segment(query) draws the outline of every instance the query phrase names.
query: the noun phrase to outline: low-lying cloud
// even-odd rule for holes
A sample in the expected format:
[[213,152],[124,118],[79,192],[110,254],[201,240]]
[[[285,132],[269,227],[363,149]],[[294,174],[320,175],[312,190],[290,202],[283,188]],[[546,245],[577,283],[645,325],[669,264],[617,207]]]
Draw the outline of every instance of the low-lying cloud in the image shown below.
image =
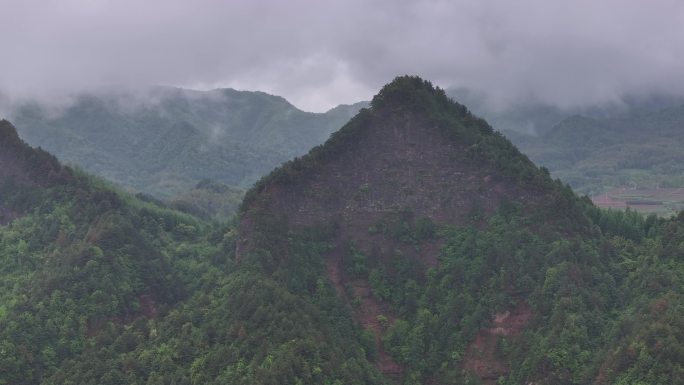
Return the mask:
[[678,0],[586,0],[564,1],[534,0],[463,0],[459,1],[349,0],[344,1],[280,0],[230,1],[207,0],[0,0],[0,90],[13,98],[32,97],[54,98],[58,95],[110,85],[170,85],[196,88],[231,87],[260,90],[282,95],[303,109],[320,111],[338,104],[368,99],[380,86],[400,74],[418,74],[444,87],[467,87],[485,93],[492,106],[504,106],[521,101],[540,101],[563,107],[616,101],[625,94],[646,93],[684,94],[684,3]]

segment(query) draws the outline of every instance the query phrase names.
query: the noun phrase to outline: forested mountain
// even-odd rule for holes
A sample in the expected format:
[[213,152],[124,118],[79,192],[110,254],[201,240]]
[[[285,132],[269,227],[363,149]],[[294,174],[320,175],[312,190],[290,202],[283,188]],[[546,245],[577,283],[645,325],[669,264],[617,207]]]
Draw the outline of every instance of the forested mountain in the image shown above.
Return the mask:
[[535,162],[547,166],[554,175],[569,183],[579,191],[586,193],[600,191],[606,186],[684,187],[684,154],[681,150],[684,146],[684,104],[655,111],[637,110],[611,117],[591,117],[576,115],[564,119],[540,136],[516,136],[516,142]]
[[13,126],[5,120],[0,120],[0,176],[1,185],[0,196],[0,223],[5,223],[19,216],[30,207],[40,201],[40,189],[71,180],[71,172],[63,167],[53,156],[39,149],[35,150],[27,147],[17,134]]
[[563,109],[542,103],[521,102],[507,107],[498,109],[489,107],[484,96],[466,89],[452,89],[447,92],[456,100],[468,105],[479,115],[485,117],[492,126],[506,135],[537,164],[547,167],[554,177],[559,178],[582,194],[597,193],[607,188],[624,186],[663,187],[684,187],[684,159],[681,151],[684,135],[684,98],[664,95],[645,96],[626,96],[618,103],[610,105]]
[[190,189],[201,180],[208,178],[236,187],[246,188],[276,166],[322,142],[361,108],[363,103],[351,106],[339,106],[323,114],[302,112],[282,98],[264,93],[220,89],[204,92],[165,87],[156,87],[137,91],[113,90],[76,95],[71,103],[59,108],[45,103],[27,102],[12,108],[13,119],[19,133],[30,145],[43,147],[66,163],[73,164],[125,187],[166,199]]
[[[103,355],[128,352],[140,342],[140,326],[153,327],[155,320],[192,293],[190,289],[201,284],[200,278],[211,265],[225,265],[225,256],[220,252],[223,236],[192,217],[158,207],[112,190],[103,182],[60,165],[54,157],[41,150],[32,149],[19,139],[14,128],[6,121],[0,121],[0,211],[4,214],[0,229],[0,366],[0,384],[135,383],[123,380],[119,363],[103,361]],[[207,237],[216,239],[209,244]]]
[[[684,384],[684,215],[672,219],[644,218],[633,212],[602,211],[536,166],[490,126],[421,78],[404,76],[385,86],[370,104],[323,144],[265,176],[245,195],[238,224],[217,225],[161,206],[149,197],[136,198],[114,190],[98,180],[60,165],[54,158],[21,142],[9,123],[0,124],[0,161],[16,165],[12,172],[0,172],[0,205],[7,214],[0,230],[0,384],[479,384]],[[197,189],[220,190],[225,187],[204,181]],[[20,199],[30,185],[37,199]]]
[[[383,88],[370,105],[322,146],[274,171],[249,191],[243,204],[236,257],[239,264],[263,273],[294,294],[314,303],[332,295],[344,304],[371,340],[364,345],[367,357],[384,376],[409,384],[451,384],[474,383],[498,384],[681,383],[683,323],[676,318],[682,311],[682,246],[671,247],[681,239],[681,220],[659,223],[653,216],[647,221],[637,214],[601,212],[533,164],[487,124],[420,78],[401,77]],[[648,254],[656,257],[647,268]],[[317,349],[315,356],[326,357]]]

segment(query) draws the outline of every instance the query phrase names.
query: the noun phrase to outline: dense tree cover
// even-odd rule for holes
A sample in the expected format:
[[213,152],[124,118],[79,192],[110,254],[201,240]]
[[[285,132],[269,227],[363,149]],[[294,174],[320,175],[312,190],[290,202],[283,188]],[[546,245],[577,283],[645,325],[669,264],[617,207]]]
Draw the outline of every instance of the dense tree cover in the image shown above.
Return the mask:
[[164,198],[170,198],[193,188],[201,179],[208,178],[239,188],[245,188],[282,162],[304,153],[313,146],[321,143],[360,109],[365,104],[341,105],[325,113],[310,113],[299,110],[284,99],[264,93],[221,89],[203,92],[164,87],[136,90],[111,90],[76,95],[70,103],[60,106],[37,102],[24,103],[11,109],[13,120],[20,134],[29,144],[45,148],[64,162],[75,165],[126,188]]
[[[444,240],[437,267],[425,267],[415,256],[397,252],[389,261],[377,258],[350,245],[344,268],[355,278],[369,281],[374,298],[391,305],[396,318],[391,322],[382,315],[384,345],[390,355],[405,368],[403,384],[432,383],[465,384],[480,382],[478,374],[463,368],[473,359],[473,345],[477,335],[492,325],[492,316],[524,305],[530,308],[530,319],[520,335],[497,336],[496,351],[479,359],[503,363],[510,368],[497,379],[500,384],[526,384],[532,381],[553,384],[677,384],[684,378],[684,324],[681,320],[684,271],[682,261],[684,238],[684,216],[669,220],[642,217],[634,212],[611,212],[588,206],[584,209],[595,221],[593,235],[566,236],[564,223],[541,229],[534,225],[533,215],[523,212],[514,204],[506,204],[484,223],[478,221],[462,226],[437,227],[428,220],[399,214],[399,219],[377,224],[368,232],[382,231],[405,243],[417,245],[426,240]],[[321,260],[326,251],[309,238],[303,249],[302,239],[289,232],[288,240],[264,234],[283,234],[276,220],[267,228],[258,229],[264,237],[254,254],[259,257],[249,262],[317,305],[322,276]],[[269,253],[269,241],[289,257],[284,262]],[[305,249],[312,258],[300,259]]]
[[[192,244],[205,237],[203,224],[188,216],[155,207],[116,193],[90,177],[73,172],[71,182],[34,190],[39,197],[23,216],[0,228],[0,257],[2,261],[2,313],[0,317],[0,330],[3,347],[0,357],[4,371],[0,382],[9,384],[38,383],[48,378],[58,367],[83,352],[86,347],[95,343],[94,337],[116,325],[121,327],[140,317],[151,317],[185,296],[183,281],[170,258],[184,244]],[[10,191],[4,190],[3,201],[14,204]]]
[[[263,191],[264,187],[273,183],[288,183],[299,178],[304,179],[309,172],[334,159],[342,152],[349,151],[360,144],[360,135],[363,131],[392,118],[399,116],[406,118],[420,116],[424,124],[438,126],[446,141],[457,141],[467,146],[467,154],[471,159],[484,164],[493,165],[506,176],[511,179],[527,183],[532,188],[555,188],[547,169],[537,167],[509,141],[482,119],[472,114],[465,106],[455,102],[446,95],[445,91],[416,76],[401,76],[383,87],[370,103],[370,109],[364,108],[338,131],[334,132],[324,144],[315,147],[307,154],[289,161],[262,178],[247,193],[242,207],[248,207],[257,194]],[[566,193],[573,194],[568,186]]]
[[[406,208],[379,217],[370,227],[359,230],[340,257],[346,274],[369,285],[371,296],[389,311],[377,316],[384,352],[403,369],[400,375],[387,379],[378,368],[382,358],[372,332],[363,329],[354,309],[363,305],[351,286],[336,288],[325,265],[339,225],[333,221],[295,229],[283,218],[263,209],[258,192],[272,182],[295,183],[306,171],[354,143],[354,130],[362,130],[370,111],[364,111],[323,147],[269,175],[248,196],[241,219],[252,221],[249,234],[237,234],[236,224],[210,222],[167,208],[148,197],[132,197],[78,171],[64,169],[67,176],[47,185],[3,185],[0,206],[22,214],[0,227],[0,384],[379,384],[396,382],[407,384],[680,384],[684,378],[684,214],[669,220],[598,209],[537,168],[487,125],[420,79],[405,77],[385,88],[371,108],[393,108],[396,97],[411,100],[407,105],[430,113],[446,134],[469,138],[470,155],[499,169],[512,181],[520,181],[548,194],[548,204],[531,207],[506,199],[493,214],[474,209],[463,223],[439,224]],[[526,314],[518,329],[508,335],[485,334],[497,325],[493,315],[509,312]],[[365,235],[390,238],[398,246],[388,259],[362,247]],[[425,244],[437,245],[437,261],[433,265],[418,258],[418,250]],[[494,367],[485,377],[476,369],[479,361]],[[249,250],[235,250],[244,236],[250,237]],[[454,115],[442,112],[446,107],[463,118],[448,122]],[[34,194],[28,201],[21,198],[29,190]],[[484,341],[478,354],[477,340]]]
[[[669,220],[642,217],[634,212],[611,212],[588,206],[584,209],[595,222],[593,235],[565,236],[563,223],[542,230],[535,226],[533,216],[508,203],[484,224],[479,221],[463,226],[436,227],[426,219],[400,219],[375,225],[369,232],[383,231],[407,244],[419,244],[428,239],[444,240],[437,267],[426,268],[415,256],[397,252],[390,261],[381,260],[350,246],[345,267],[352,277],[369,281],[374,297],[391,305],[397,318],[386,324],[383,340],[388,353],[405,368],[404,383],[479,383],[478,375],[462,368],[473,357],[472,345],[479,331],[491,326],[493,314],[501,313],[523,304],[530,306],[531,318],[521,335],[498,337],[495,354],[484,359],[506,363],[511,370],[497,380],[502,384],[526,384],[533,380],[551,384],[677,384],[683,379],[684,325],[681,320],[683,295],[684,216]],[[258,231],[264,236],[252,263],[314,304],[318,304],[323,276],[321,263],[325,250],[309,237],[295,237],[292,233],[285,239],[265,235],[283,233],[276,220]],[[288,258],[285,262],[269,253],[268,241],[287,252]],[[300,259],[305,249],[310,258]]]
[[385,382],[365,358],[373,352],[364,352],[359,331],[320,272],[320,237],[314,234],[298,241],[296,268],[270,268],[271,276],[248,265],[236,269],[232,262],[233,236],[232,225],[212,226],[182,214],[109,191],[108,200],[92,194],[108,193],[93,180],[86,180],[73,192],[82,198],[78,201],[50,200],[47,191],[44,202],[31,213],[0,229],[0,255],[2,259],[0,330],[2,345],[0,349],[1,384],[212,384],[277,384],[283,383],[332,384],[379,384]]
[[[359,332],[328,283],[318,274],[321,263],[308,263],[319,257],[314,250],[323,247],[315,234],[300,241],[301,269],[289,274],[284,266],[270,277],[248,265],[238,268],[233,265],[234,233],[232,224],[211,224],[161,206],[150,199],[142,200],[114,190],[103,181],[69,169],[70,178],[50,186],[31,186],[35,197],[28,204],[18,198],[26,189],[3,184],[2,207],[22,208],[22,216],[0,227],[0,368],[0,384],[205,384],[209,383],[264,384],[286,383],[333,384],[379,384],[385,382],[366,359]],[[303,294],[315,289],[315,302]],[[33,151],[19,141],[23,152]]]
[[[642,217],[635,212],[604,211],[594,207],[588,199],[577,197],[569,187],[551,179],[547,170],[539,169],[497,132],[422,79],[402,76],[384,88],[370,105],[324,145],[272,172],[247,194],[241,211],[248,224],[250,242],[242,257],[245,263],[273,277],[285,278],[315,264],[318,259],[300,261],[292,251],[300,234],[288,227],[287,213],[268,209],[269,192],[305,181],[309,173],[357,145],[360,131],[373,128],[372,121],[382,114],[416,119],[416,114],[428,116],[431,123],[442,129],[446,141],[453,138],[467,145],[469,156],[500,171],[510,181],[527,184],[529,189],[544,192],[546,199],[533,206],[505,200],[493,216],[474,209],[466,224],[437,226],[428,218],[415,218],[407,207],[392,213],[378,214],[378,221],[368,229],[368,235],[349,240],[348,252],[342,258],[344,269],[350,279],[345,290],[351,308],[370,303],[357,294],[361,282],[367,282],[376,301],[389,307],[392,314],[377,314],[385,350],[403,369],[403,384],[433,383],[570,384],[676,383],[682,379],[679,347],[683,341],[679,322],[671,314],[651,333],[648,316],[640,320],[634,309],[656,306],[666,311],[672,305],[662,305],[658,295],[644,294],[633,285],[649,272],[631,261],[640,258],[646,261],[664,247],[662,234],[676,222]],[[658,261],[659,274],[667,273],[660,286],[673,298],[682,289],[677,275],[683,270],[672,253],[662,255],[668,262]],[[377,233],[392,238],[400,244],[415,246],[415,253],[397,250],[389,257],[361,245],[378,240]],[[491,332],[495,316],[521,311],[523,321],[501,332]],[[436,266],[421,261],[419,247],[428,242],[442,244]],[[331,242],[335,242],[337,224],[334,218],[329,223],[313,225]],[[293,281],[313,288],[317,275],[310,272]],[[622,361],[617,358],[627,349],[630,358]],[[649,342],[644,342],[641,332],[649,335]],[[351,310],[359,318],[364,312]]]

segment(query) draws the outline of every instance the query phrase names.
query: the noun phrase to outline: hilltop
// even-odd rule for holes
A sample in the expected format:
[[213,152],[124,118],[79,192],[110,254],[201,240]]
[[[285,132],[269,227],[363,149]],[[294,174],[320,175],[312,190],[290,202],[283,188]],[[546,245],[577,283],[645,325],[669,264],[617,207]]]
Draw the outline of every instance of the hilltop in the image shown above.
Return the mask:
[[244,223],[251,224],[251,213],[264,211],[277,218],[282,218],[290,225],[304,227],[330,223],[349,228],[367,228],[385,217],[405,212],[416,218],[428,218],[437,224],[462,224],[475,217],[489,216],[506,202],[530,208],[553,207],[553,195],[566,195],[574,197],[567,187],[551,180],[545,169],[539,169],[506,139],[483,120],[471,114],[466,107],[450,100],[443,91],[418,78],[402,77],[384,87],[371,103],[370,109],[364,109],[326,142],[303,157],[288,162],[262,179],[247,194],[242,210]]

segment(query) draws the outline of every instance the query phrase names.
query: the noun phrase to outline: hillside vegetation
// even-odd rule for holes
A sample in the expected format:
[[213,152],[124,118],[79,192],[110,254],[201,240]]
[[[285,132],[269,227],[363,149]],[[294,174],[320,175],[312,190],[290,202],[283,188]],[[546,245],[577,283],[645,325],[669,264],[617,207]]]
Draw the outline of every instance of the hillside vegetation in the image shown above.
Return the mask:
[[[55,158],[20,141],[10,123],[2,121],[0,155],[4,165],[11,161],[17,163],[14,172],[0,174],[0,209],[13,214],[7,224],[0,226],[0,283],[0,384],[118,384],[295,383],[298,378],[313,384],[324,377],[350,383],[363,379],[369,384],[383,383],[361,353],[360,343],[342,337],[356,334],[352,321],[333,300],[328,313],[281,289],[276,283],[247,269],[233,268],[233,229],[227,225],[213,225],[179,212],[113,190],[102,181],[61,166]],[[334,362],[316,364],[316,356],[334,357]],[[25,196],[28,185],[33,193],[28,200]],[[293,331],[300,337],[291,340]]]
[[[0,230],[0,384],[477,384],[683,384],[684,368],[684,216],[666,219],[598,209],[523,156],[507,139],[423,79],[404,76],[385,86],[370,104],[323,145],[273,171],[245,195],[238,224],[215,224],[112,189],[100,180],[60,165],[54,158],[21,142],[8,122],[0,123],[0,135],[15,139],[0,142],[0,160],[16,162],[12,173],[0,173],[0,208],[7,214]],[[21,199],[28,187],[37,194],[34,199]]]
[[[368,357],[383,374],[406,383],[502,383],[509,384],[670,383],[682,377],[681,352],[682,325],[673,315],[681,310],[681,250],[665,246],[681,235],[681,220],[661,222],[651,216],[646,222],[639,214],[600,211],[551,179],[484,122],[419,78],[403,77],[386,86],[360,114],[321,147],[273,172],[248,193],[243,207],[237,259],[281,281],[305,297],[314,298],[324,276],[376,344],[367,348]],[[301,269],[302,261],[311,261],[311,250],[316,250],[317,269]],[[650,256],[658,255],[648,269],[642,263]],[[665,318],[653,319],[659,304]],[[659,338],[651,326],[664,331]],[[302,252],[301,242],[309,242],[309,246]],[[312,246],[321,243],[327,246],[322,250]]]

